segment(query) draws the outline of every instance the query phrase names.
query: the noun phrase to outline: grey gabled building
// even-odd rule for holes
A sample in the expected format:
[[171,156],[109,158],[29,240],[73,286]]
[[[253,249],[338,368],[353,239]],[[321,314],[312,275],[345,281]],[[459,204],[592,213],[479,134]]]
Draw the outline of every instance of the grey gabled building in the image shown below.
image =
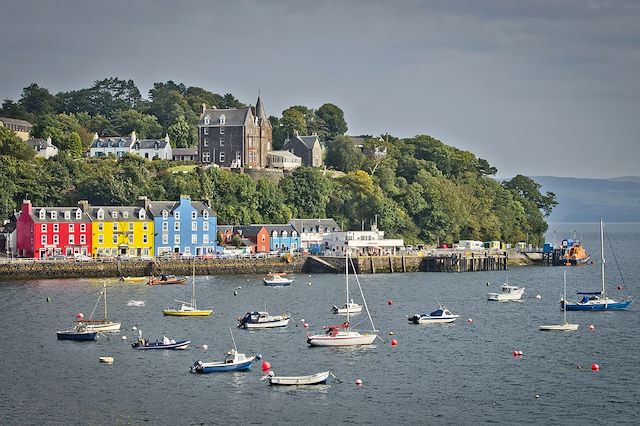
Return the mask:
[[272,141],[272,127],[265,112],[262,101],[259,96],[255,107],[228,109],[206,108],[203,104],[203,110],[198,123],[199,141],[199,153],[200,161],[204,164],[214,164],[221,167],[240,168],[265,168],[267,164],[267,152],[271,151]]
[[302,158],[302,164],[309,167],[322,167],[324,163],[324,150],[317,135],[302,136],[296,135],[287,139],[286,139],[282,149],[288,151],[301,158]]

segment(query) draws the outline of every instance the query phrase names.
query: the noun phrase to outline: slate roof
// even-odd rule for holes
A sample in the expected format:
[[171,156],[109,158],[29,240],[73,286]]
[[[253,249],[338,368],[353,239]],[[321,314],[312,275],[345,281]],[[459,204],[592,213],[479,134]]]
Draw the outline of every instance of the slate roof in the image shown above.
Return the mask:
[[310,150],[313,149],[314,145],[316,142],[320,143],[318,135],[312,135],[302,136],[296,135],[284,141],[283,149],[285,148],[296,139],[298,141]]
[[[141,221],[148,221],[152,219],[146,216],[146,211],[144,219],[139,219],[138,214],[142,207],[136,206],[98,206],[90,205],[87,213],[91,220],[92,221],[107,221],[111,222],[120,221],[126,222]],[[100,209],[103,209],[104,213],[104,219],[98,219],[97,214]],[[117,217],[113,218],[113,212],[117,212]],[[127,217],[124,216],[126,212]]]
[[[198,124],[201,126],[210,126],[214,127],[227,126],[243,126],[252,108],[249,107],[238,109],[206,109],[200,116]],[[220,116],[225,115],[225,123],[220,125]],[[205,116],[209,116],[210,120],[209,124],[205,124]]]
[[[70,207],[41,207],[33,206],[30,216],[35,223],[47,223],[51,222],[56,223],[65,223],[88,222],[90,219],[88,215],[83,212],[80,219],[76,219],[75,215],[77,210],[83,211],[80,207],[76,206]],[[43,208],[45,211],[45,219],[40,219],[40,212]],[[67,210],[70,214],[69,219],[65,219],[64,214]],[[56,212],[57,217],[53,220],[52,216],[52,212]]]
[[157,142],[158,144],[158,149],[165,149],[170,142],[163,138],[161,139],[142,139],[136,140],[132,147],[135,149],[154,149]]
[[263,225],[251,225],[249,226],[238,226],[233,229],[239,231],[241,231],[242,236],[245,237],[256,237],[260,231],[263,227]]
[[175,148],[173,149],[172,150],[172,154],[174,157],[179,156],[194,156],[198,154],[198,149],[196,148]]
[[274,231],[278,232],[278,234],[280,234],[284,231],[288,232],[290,235],[292,231],[296,231],[292,224],[252,224],[252,226],[260,227],[264,227],[270,234]]
[[53,146],[47,139],[37,138],[31,138],[26,141],[26,143],[35,149],[39,150],[43,150],[47,148],[48,147]]
[[10,118],[4,117],[0,117],[0,122],[2,122],[6,124],[10,124],[22,126],[33,127],[33,125],[29,122],[25,120]]
[[[179,201],[157,201],[149,200],[148,203],[148,209],[150,213],[153,218],[162,216],[162,211],[165,210],[171,215],[174,210],[179,207],[180,203]],[[208,206],[204,203],[200,201],[195,201],[191,200],[191,204],[196,210],[200,214],[205,210],[207,210],[210,216],[215,216],[215,213],[212,208]]]
[[299,159],[301,158],[292,153],[288,151],[284,150],[276,150],[274,151],[270,151],[266,154],[270,155],[274,155],[287,158],[294,159]]
[[132,138],[130,137],[112,136],[114,137],[103,137],[95,139],[92,143],[90,147],[91,148],[117,147],[118,147],[121,141],[124,148],[130,148],[132,144]]
[[333,218],[329,218],[325,219],[291,219],[290,224],[297,230],[299,234],[303,232],[307,233],[312,232],[316,232],[321,226],[323,229],[323,231],[340,232],[341,228],[337,224]]
[[264,120],[268,119],[268,117],[266,114],[262,100],[260,96],[258,96],[255,109],[255,114],[259,119]]

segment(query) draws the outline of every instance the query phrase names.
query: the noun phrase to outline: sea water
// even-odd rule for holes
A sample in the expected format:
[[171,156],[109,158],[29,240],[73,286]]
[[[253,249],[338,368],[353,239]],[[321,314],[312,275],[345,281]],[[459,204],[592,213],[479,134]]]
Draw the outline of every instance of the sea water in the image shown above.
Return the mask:
[[[631,294],[635,300],[627,312],[568,312],[568,321],[581,324],[579,331],[568,333],[539,332],[538,325],[561,323],[562,270],[566,269],[569,298],[578,290],[600,289],[599,264],[577,267],[523,267],[497,272],[380,274],[359,276],[380,340],[370,347],[344,348],[307,347],[305,334],[345,320],[331,313],[331,307],[346,302],[344,275],[297,274],[291,287],[265,287],[257,275],[196,277],[198,307],[214,309],[212,317],[193,318],[163,317],[162,310],[190,298],[191,286],[153,286],[109,280],[47,280],[1,283],[0,414],[3,424],[327,424],[350,423],[362,424],[589,423],[636,423],[640,402],[640,378],[638,340],[640,285],[640,224],[610,224],[606,226],[616,254],[607,249],[608,293],[616,299]],[[272,387],[260,379],[262,373],[259,362],[248,372],[195,375],[188,372],[195,361],[219,361],[232,346],[231,327],[239,352],[262,354],[277,375],[305,375],[330,369],[337,378],[315,387]],[[101,336],[97,342],[58,341],[55,332],[71,328],[75,313],[90,314],[105,281],[108,287],[109,318],[123,322],[120,335]],[[249,311],[266,308],[271,314],[292,313],[288,328],[250,331],[236,329],[237,318]],[[598,224],[551,224],[548,239],[568,237],[574,228],[595,260],[599,259]],[[139,328],[147,339],[191,339],[192,346],[186,351],[138,351],[130,348],[138,333]],[[436,309],[437,300],[462,318],[450,325],[415,325],[407,322],[407,316]],[[510,284],[527,287],[522,302],[486,302],[486,292],[494,292],[508,279]],[[371,327],[365,314],[351,317],[352,326],[364,330]],[[351,298],[361,303],[356,281],[351,277]],[[99,356],[114,356],[113,365],[100,364]],[[130,300],[145,301],[144,306],[127,306]],[[591,363],[599,363],[600,372],[591,372]],[[523,351],[523,357],[513,357],[513,350]],[[615,260],[624,274],[621,280]]]

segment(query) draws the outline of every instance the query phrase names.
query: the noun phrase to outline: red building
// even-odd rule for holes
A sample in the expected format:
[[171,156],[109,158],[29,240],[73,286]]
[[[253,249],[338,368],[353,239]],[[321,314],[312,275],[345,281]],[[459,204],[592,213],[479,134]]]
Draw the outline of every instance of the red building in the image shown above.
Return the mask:
[[25,257],[42,259],[57,255],[73,256],[75,254],[91,255],[92,235],[92,228],[89,216],[85,213],[81,207],[32,207],[30,200],[25,200],[22,205],[21,212],[17,220],[16,228],[17,240],[16,248],[18,257]]

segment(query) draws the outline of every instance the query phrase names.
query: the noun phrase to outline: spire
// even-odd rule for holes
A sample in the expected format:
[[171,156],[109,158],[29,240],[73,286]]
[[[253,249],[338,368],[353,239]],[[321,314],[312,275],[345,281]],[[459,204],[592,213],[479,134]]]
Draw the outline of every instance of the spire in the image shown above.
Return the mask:
[[256,104],[255,110],[256,112],[256,116],[261,120],[267,120],[268,118],[265,112],[261,97],[259,93],[258,98]]

